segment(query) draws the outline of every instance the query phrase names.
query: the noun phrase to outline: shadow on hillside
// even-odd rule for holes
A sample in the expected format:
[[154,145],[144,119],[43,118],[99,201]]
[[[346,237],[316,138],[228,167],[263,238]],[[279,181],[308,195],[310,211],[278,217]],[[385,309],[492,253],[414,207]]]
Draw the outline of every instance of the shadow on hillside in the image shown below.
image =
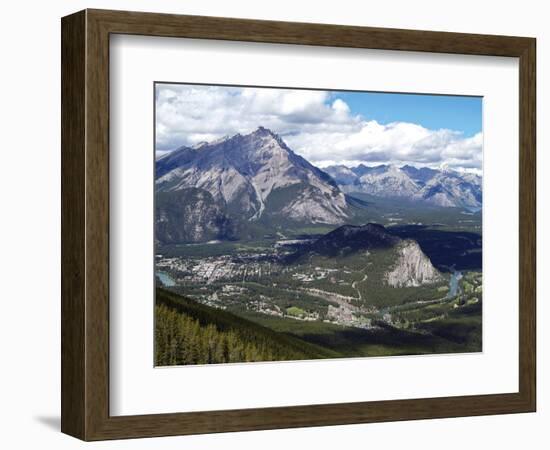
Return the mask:
[[482,266],[482,236],[476,233],[463,231],[449,231],[430,228],[424,225],[406,225],[390,227],[389,231],[393,234],[402,238],[408,238],[416,240],[425,254],[429,257],[433,264],[440,270],[444,272],[449,272],[452,267],[457,270],[481,270]]

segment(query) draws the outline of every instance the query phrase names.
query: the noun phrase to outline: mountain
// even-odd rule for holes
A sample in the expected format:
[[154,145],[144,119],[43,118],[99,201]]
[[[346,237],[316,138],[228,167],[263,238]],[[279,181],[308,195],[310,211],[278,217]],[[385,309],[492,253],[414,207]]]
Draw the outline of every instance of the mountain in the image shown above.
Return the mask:
[[410,197],[418,191],[419,187],[406,173],[396,166],[382,166],[383,170],[379,167],[373,169],[380,169],[368,172],[358,178],[353,185],[353,189],[376,196],[387,197]]
[[[292,263],[309,260],[317,256],[329,258],[340,258],[346,266],[354,265],[350,258],[359,258],[371,282],[375,282],[374,278],[379,277],[378,283],[395,288],[408,287],[417,287],[441,282],[443,278],[439,272],[424,253],[417,242],[411,239],[403,239],[391,233],[382,225],[371,223],[360,226],[344,225],[322,236],[290,257]],[[376,273],[372,272],[369,273],[368,262],[372,263]],[[322,264],[317,260],[315,264]]]
[[405,165],[400,169],[407,174],[418,186],[423,186],[438,173],[438,171],[427,167],[418,168],[409,165]]
[[412,177],[402,168],[391,165],[382,165],[371,167],[360,165],[354,168],[349,168],[341,165],[339,166],[331,166],[324,169],[327,173],[333,177],[335,181],[343,191],[348,193],[359,192],[382,197],[411,197],[420,189],[420,185],[416,183]]
[[338,185],[343,186],[352,186],[361,177],[365,175],[376,175],[385,172],[389,167],[388,165],[368,166],[361,164],[360,165],[350,168],[344,165],[337,165],[329,166],[323,169],[327,173],[335,180]]
[[324,256],[331,256],[344,255],[364,250],[376,248],[388,248],[397,244],[402,239],[391,234],[381,225],[370,223],[362,226],[343,225],[321,237],[311,244],[306,250]]
[[349,168],[343,165],[334,165],[329,167],[323,170],[330,175],[338,185],[344,186],[353,184],[358,177],[355,171],[355,168]]
[[170,228],[178,228],[192,231],[182,231],[178,238],[182,242],[200,242],[208,235],[223,236],[227,229],[234,229],[245,222],[273,223],[279,221],[289,221],[306,224],[343,224],[351,215],[351,207],[342,191],[331,177],[292,151],[278,135],[260,126],[256,131],[246,135],[238,134],[209,143],[202,143],[193,147],[182,147],[156,160],[156,195],[169,194],[173,201],[190,211],[207,208],[210,218],[207,224],[196,222],[198,214],[187,216],[166,204],[160,204],[157,210],[157,222],[165,225],[157,226],[157,240],[162,241],[171,241],[173,233],[169,236],[163,231]]
[[439,172],[426,182],[426,184],[413,197],[438,206],[449,207],[480,208],[482,204],[482,191],[481,178],[473,174],[468,174],[462,175],[456,172],[447,170]]
[[419,168],[408,165],[398,167],[391,165],[382,165],[371,167],[363,165],[351,168],[341,165],[328,167],[324,169],[335,181],[346,194],[362,193],[380,197],[397,197],[443,207],[459,207],[471,209],[480,209],[482,204],[482,189],[481,176],[469,173],[460,173],[449,169],[439,170],[426,167]]

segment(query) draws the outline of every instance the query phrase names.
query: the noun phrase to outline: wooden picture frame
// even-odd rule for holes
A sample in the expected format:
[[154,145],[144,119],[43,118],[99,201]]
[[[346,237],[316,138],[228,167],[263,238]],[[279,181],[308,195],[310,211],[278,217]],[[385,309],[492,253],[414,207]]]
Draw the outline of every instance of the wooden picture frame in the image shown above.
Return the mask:
[[[535,78],[536,40],[531,38],[343,26],[98,10],[87,10],[62,18],[62,365],[62,432],[86,440],[114,439],[331,425],[526,412],[536,410],[536,249],[536,169]],[[519,210],[519,392],[502,394],[280,407],[252,409],[129,416],[109,416],[109,38],[110,34],[122,34],[358,48],[513,57],[519,58],[520,175]]]

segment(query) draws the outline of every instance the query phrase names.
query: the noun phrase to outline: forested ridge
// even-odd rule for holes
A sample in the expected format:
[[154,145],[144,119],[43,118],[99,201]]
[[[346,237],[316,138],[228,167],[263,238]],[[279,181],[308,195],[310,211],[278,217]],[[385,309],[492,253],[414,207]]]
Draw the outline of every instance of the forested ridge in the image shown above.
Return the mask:
[[337,353],[300,340],[294,337],[276,332],[225,311],[203,305],[159,288],[156,292],[155,321],[155,362],[156,366],[262,361],[311,359],[337,357]]

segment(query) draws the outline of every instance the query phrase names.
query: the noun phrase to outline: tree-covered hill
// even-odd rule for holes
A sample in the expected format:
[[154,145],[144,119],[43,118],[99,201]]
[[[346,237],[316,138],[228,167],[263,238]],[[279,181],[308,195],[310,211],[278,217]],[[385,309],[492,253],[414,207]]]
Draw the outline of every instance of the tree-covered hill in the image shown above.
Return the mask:
[[301,340],[286,334],[278,333],[228,312],[203,305],[186,298],[158,288],[156,292],[155,323],[155,364],[159,366],[172,365],[209,364],[235,362],[296,360],[340,357],[338,353]]

